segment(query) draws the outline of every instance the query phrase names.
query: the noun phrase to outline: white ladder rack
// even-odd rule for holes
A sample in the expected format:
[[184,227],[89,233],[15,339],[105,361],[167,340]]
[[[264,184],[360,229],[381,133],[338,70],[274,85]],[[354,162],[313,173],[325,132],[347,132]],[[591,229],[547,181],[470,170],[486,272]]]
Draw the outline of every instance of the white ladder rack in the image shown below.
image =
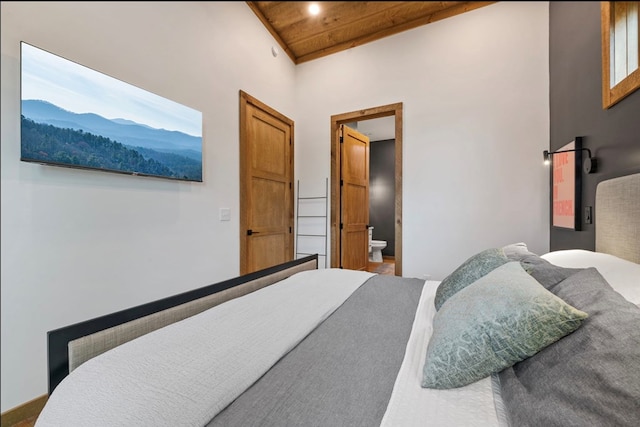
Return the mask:
[[295,226],[296,238],[296,259],[306,256],[317,254],[319,258],[324,259],[324,268],[327,268],[328,238],[327,234],[328,216],[328,178],[326,178],[324,195],[319,195],[304,197],[300,196],[300,182],[298,179],[297,187],[296,228]]

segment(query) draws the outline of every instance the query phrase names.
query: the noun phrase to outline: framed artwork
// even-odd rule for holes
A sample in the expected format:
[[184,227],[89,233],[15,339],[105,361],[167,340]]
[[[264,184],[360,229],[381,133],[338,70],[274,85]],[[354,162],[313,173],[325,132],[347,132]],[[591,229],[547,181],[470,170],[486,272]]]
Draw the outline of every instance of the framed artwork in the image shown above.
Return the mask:
[[187,181],[202,182],[202,113],[191,108],[111,77],[21,41],[21,161],[40,164]]
[[582,137],[576,137],[575,140],[558,149],[557,151],[576,150],[578,151],[566,152],[552,154],[552,225],[555,227],[576,230],[580,229],[581,183],[581,159]]

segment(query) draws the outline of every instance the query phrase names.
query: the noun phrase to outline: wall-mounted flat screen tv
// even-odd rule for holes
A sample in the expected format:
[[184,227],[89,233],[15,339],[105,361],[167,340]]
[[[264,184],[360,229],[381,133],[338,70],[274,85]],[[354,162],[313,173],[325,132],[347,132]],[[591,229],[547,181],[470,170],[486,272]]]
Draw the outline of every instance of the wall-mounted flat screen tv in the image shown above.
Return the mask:
[[28,44],[21,41],[21,160],[43,164],[180,180],[202,182],[202,113]]

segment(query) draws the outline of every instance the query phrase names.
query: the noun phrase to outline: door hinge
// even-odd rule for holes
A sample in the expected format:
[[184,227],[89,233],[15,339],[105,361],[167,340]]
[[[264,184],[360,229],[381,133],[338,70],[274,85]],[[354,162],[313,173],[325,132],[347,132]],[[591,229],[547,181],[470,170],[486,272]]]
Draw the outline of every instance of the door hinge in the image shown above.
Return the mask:
[[341,178],[340,182],[340,186],[343,186],[343,181]]
[[343,223],[340,223],[340,228],[342,231],[343,227]]
[[289,233],[292,233],[292,227],[289,227]]
[[339,142],[341,143],[345,142],[343,140],[343,138],[341,135],[340,138]]

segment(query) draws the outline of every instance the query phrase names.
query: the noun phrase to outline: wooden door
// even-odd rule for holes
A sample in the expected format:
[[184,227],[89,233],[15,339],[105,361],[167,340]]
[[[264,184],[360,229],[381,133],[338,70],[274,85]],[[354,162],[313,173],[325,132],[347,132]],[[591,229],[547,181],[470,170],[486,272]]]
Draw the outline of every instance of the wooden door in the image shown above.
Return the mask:
[[394,116],[395,120],[395,180],[394,184],[395,192],[395,276],[402,276],[402,241],[403,233],[402,196],[402,181],[403,113],[403,103],[396,103],[376,107],[358,110],[331,116],[331,169],[330,192],[331,196],[330,211],[330,224],[331,229],[330,238],[331,267],[336,268],[341,266],[341,238],[340,225],[342,208],[341,207],[341,156],[342,150],[340,141],[341,133],[341,124],[350,123],[390,116]]
[[341,147],[341,214],[340,229],[341,268],[366,271],[368,266],[368,233],[369,211],[369,146],[370,142],[368,137],[347,126],[341,125]]
[[293,179],[293,146],[294,122],[241,90],[240,97],[240,274],[246,274],[282,263],[293,259],[293,219],[294,207],[292,183]]

